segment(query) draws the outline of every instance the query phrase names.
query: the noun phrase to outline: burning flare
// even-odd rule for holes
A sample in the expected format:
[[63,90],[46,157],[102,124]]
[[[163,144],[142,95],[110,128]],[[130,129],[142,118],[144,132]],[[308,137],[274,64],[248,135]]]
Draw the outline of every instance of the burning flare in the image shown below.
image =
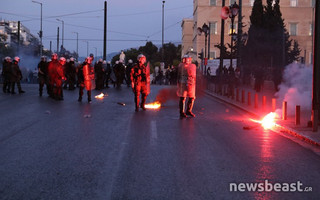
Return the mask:
[[95,96],[95,98],[99,99],[103,99],[105,95],[103,94],[105,93],[101,93],[101,94]]
[[145,105],[145,108],[150,109],[159,109],[161,107],[161,103],[158,101],[156,101]]
[[264,129],[267,130],[265,129],[270,129],[274,127],[276,124],[276,120],[277,114],[273,112],[272,112],[268,114],[260,121],[256,120],[251,120],[253,121],[261,124]]

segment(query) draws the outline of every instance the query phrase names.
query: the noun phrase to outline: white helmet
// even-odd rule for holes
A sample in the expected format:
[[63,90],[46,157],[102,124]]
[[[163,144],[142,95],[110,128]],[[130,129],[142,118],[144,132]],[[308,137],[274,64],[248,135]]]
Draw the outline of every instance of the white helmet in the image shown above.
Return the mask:
[[142,54],[140,54],[137,56],[137,60],[138,60],[142,57],[146,57]]
[[115,64],[119,64],[119,61],[116,61]]
[[15,58],[14,56],[14,61],[19,62],[20,60],[20,59],[17,55]]
[[130,58],[128,61],[129,63],[133,63],[133,62]]
[[74,61],[74,58],[72,57],[71,56],[70,61]]

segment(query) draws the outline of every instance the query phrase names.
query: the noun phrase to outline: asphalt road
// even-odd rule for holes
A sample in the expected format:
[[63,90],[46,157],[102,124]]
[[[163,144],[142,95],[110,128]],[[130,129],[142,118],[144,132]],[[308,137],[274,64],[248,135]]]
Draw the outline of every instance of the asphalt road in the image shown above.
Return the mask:
[[[178,101],[167,101],[160,110],[151,110],[134,112],[133,94],[130,89],[123,86],[121,90],[111,88],[102,92],[109,94],[102,100],[94,99],[91,104],[77,102],[78,91],[64,91],[64,101],[55,101],[46,96],[38,97],[37,85],[22,85],[26,93],[21,95],[11,95],[0,93],[0,199],[76,199],[96,199],[100,200],[111,199],[199,200],[218,199],[320,199],[320,159],[319,155],[295,142],[271,131],[266,131],[259,127],[244,131],[243,126],[257,126],[250,119],[249,115],[227,105],[218,102],[208,96],[201,96],[196,99],[194,110],[196,118],[179,119]],[[266,182],[273,184],[278,183],[282,186],[300,181],[302,189],[313,190],[308,192],[268,192],[230,191],[230,183],[262,183]],[[152,102],[162,86],[153,86],[147,101]],[[98,95],[99,91],[94,91],[92,95]],[[125,103],[125,107],[117,103]]]

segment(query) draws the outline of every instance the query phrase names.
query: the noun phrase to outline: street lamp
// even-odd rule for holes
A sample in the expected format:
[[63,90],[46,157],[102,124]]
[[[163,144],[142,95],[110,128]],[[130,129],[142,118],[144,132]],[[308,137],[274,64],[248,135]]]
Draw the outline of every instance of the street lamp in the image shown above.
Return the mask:
[[62,22],[62,43],[61,47],[64,47],[64,21],[59,19],[55,19],[58,21]]
[[238,14],[239,10],[239,6],[238,6],[235,1],[234,4],[230,6],[229,18],[231,18],[231,44],[230,61],[230,65],[232,68],[232,64],[233,50],[233,41],[235,36],[236,38],[236,35],[234,33],[234,19]]
[[[207,37],[209,33],[209,27],[205,22],[202,27],[198,27],[197,30],[197,32],[199,36],[203,33],[205,34],[205,52],[204,56],[206,60],[208,58],[207,55]],[[206,75],[206,62],[205,64],[205,68],[204,72]]]
[[77,45],[76,49],[77,55],[77,61],[79,56],[78,51],[78,32],[71,32],[77,34]]
[[42,28],[42,3],[37,1],[31,1],[34,3],[40,4],[41,8],[40,19],[40,32],[38,33],[40,38],[40,56],[42,56],[42,47],[43,49],[42,44],[42,35],[43,37]]
[[205,34],[205,53],[204,57],[207,58],[207,37],[209,33],[209,27],[205,22],[202,27],[203,28],[199,27],[197,28],[197,32],[199,36],[203,33]]
[[162,50],[161,54],[162,58],[162,62],[164,62],[164,7],[165,1],[162,1],[163,5],[162,3]]

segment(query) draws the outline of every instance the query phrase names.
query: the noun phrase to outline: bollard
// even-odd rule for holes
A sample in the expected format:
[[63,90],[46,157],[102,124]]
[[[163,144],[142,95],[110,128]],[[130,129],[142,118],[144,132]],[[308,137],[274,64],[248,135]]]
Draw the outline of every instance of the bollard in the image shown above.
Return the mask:
[[254,102],[255,100],[254,105],[255,106],[253,107],[258,108],[258,94],[256,92],[255,95]]
[[245,92],[246,91],[242,90],[241,97],[241,102],[244,103],[245,103]]
[[248,103],[247,101],[249,107],[251,104],[251,94],[252,93],[248,92]]
[[262,102],[263,110],[266,110],[266,96],[263,96]]
[[272,112],[275,112],[276,110],[276,99],[274,98],[272,98]]
[[240,89],[236,88],[236,101],[239,102],[239,90]]
[[300,125],[300,115],[301,117],[300,112],[300,105],[296,105],[296,109],[295,122],[296,125]]
[[287,120],[287,102],[285,101],[283,101],[282,112],[282,118],[283,120]]

